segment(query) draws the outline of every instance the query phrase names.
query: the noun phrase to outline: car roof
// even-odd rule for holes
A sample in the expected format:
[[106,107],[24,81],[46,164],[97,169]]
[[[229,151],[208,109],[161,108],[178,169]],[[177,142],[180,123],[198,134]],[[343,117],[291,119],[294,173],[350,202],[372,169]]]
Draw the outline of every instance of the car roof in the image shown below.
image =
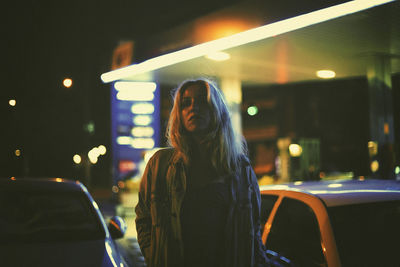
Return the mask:
[[12,177],[10,178],[4,178],[0,179],[0,191],[22,191],[26,190],[33,191],[40,191],[63,192],[77,192],[88,191],[79,181],[75,181],[59,178],[18,178]]
[[400,200],[400,181],[392,180],[362,179],[353,179],[351,180],[337,180],[315,181],[301,181],[288,183],[286,184],[261,186],[260,191],[264,194],[273,191],[278,192],[281,194],[290,194],[287,192],[298,192],[315,196],[319,198],[328,206],[337,206],[371,202],[395,200]]

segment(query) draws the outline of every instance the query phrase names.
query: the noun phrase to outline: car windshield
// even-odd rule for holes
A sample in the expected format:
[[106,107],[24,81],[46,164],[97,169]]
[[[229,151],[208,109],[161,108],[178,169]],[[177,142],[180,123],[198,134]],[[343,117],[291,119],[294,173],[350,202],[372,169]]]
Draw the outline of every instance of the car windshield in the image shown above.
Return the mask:
[[93,207],[85,195],[79,192],[75,193],[59,193],[37,192],[0,192],[0,239],[2,243],[11,242],[37,242],[96,239],[105,237],[105,233]]
[[398,262],[398,243],[400,239],[400,201],[396,201],[367,203],[334,207],[328,208],[329,214],[333,228],[335,237],[341,260],[343,266],[391,266]]

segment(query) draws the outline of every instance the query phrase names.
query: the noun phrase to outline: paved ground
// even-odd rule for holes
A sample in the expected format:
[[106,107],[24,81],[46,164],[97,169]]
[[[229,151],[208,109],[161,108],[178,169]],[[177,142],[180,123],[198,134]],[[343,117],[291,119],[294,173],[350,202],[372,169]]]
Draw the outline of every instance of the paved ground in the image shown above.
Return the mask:
[[117,240],[117,244],[121,249],[122,253],[123,253],[129,267],[145,267],[146,265],[138,244],[136,238],[122,238],[124,239]]

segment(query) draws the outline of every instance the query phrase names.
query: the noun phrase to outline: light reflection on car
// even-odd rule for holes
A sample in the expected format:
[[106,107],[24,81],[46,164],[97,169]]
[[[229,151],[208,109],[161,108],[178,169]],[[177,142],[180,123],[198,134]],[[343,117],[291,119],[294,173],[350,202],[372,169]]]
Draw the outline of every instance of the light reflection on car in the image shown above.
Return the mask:
[[263,229],[263,238],[272,266],[295,266],[299,267],[326,266],[398,266],[398,259],[397,254],[400,247],[400,182],[392,180],[367,180],[343,180],[316,182],[300,182],[281,185],[261,186],[262,202],[261,213]]
[[120,217],[112,217],[107,228],[100,210],[87,190],[81,183],[59,179],[13,179],[0,179],[0,265],[9,266],[117,266],[124,266],[125,262],[120,253],[119,249],[114,242],[114,239],[122,237],[126,230],[126,226]]

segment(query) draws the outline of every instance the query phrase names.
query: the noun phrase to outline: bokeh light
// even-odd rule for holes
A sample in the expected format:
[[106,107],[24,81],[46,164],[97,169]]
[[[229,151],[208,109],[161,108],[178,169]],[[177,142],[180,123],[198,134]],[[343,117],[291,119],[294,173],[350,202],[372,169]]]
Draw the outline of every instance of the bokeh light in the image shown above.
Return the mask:
[[258,108],[255,106],[250,106],[249,108],[248,106],[247,113],[251,116],[253,116],[257,114],[258,112]]
[[292,157],[299,157],[302,153],[302,147],[300,145],[296,144],[290,144],[289,147],[289,152]]
[[96,148],[98,148],[98,151],[100,155],[105,155],[107,151],[106,147],[104,145],[100,145]]
[[80,164],[82,160],[80,155],[76,154],[73,156],[73,160],[75,164]]
[[12,106],[16,106],[16,100],[14,99],[10,99],[9,101],[9,105]]
[[73,82],[72,83],[72,79],[68,78],[65,78],[63,81],[63,83],[64,87],[69,88],[71,87]]

